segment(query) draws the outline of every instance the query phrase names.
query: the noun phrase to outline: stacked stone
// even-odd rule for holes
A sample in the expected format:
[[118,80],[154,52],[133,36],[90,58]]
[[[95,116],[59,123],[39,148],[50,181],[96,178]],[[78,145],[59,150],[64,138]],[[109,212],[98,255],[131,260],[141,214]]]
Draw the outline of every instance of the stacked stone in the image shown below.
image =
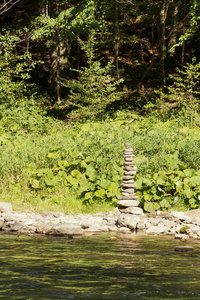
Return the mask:
[[127,143],[126,146],[124,153],[124,171],[121,186],[122,186],[121,191],[122,196],[117,196],[117,199],[121,201],[118,202],[118,208],[121,213],[138,214],[142,214],[143,210],[142,209],[138,207],[139,203],[138,198],[139,198],[135,193],[136,184],[134,180],[136,173],[137,168],[134,166],[133,157],[134,157],[133,153],[133,149],[131,148],[129,143]]

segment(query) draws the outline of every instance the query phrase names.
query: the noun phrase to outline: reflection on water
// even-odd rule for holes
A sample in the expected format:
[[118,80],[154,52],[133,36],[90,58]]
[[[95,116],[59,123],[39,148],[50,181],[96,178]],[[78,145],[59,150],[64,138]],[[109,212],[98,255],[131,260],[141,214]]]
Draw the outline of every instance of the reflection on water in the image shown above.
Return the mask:
[[143,237],[139,240],[119,239],[111,242],[108,235],[95,236],[76,239],[20,236],[1,234],[0,239],[0,299],[7,299],[77,299],[181,299],[200,299],[200,243],[193,244],[195,250],[191,252],[181,253],[174,252],[174,247],[183,243],[175,240],[171,237]]

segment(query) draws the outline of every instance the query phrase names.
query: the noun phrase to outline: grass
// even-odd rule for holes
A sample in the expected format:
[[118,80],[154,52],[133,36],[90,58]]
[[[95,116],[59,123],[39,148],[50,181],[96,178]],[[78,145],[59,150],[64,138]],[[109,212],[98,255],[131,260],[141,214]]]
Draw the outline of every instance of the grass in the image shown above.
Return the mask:
[[20,130],[16,131],[2,131],[0,138],[0,177],[1,187],[0,191],[1,201],[11,202],[15,210],[47,211],[60,211],[71,214],[84,213],[91,213],[112,210],[117,204],[115,196],[120,193],[120,183],[123,171],[123,152],[127,141],[132,145],[135,156],[134,160],[138,169],[136,180],[147,178],[157,172],[192,168],[196,170],[200,168],[200,155],[199,151],[200,139],[199,128],[180,127],[173,121],[164,123],[150,118],[145,119],[130,113],[122,118],[100,122],[75,123],[70,126],[53,123],[45,133]]

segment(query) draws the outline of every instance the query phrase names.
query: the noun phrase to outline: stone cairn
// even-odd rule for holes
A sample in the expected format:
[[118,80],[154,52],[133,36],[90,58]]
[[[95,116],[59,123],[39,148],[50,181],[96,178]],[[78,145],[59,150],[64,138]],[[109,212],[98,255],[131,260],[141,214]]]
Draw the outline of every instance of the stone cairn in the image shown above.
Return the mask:
[[121,186],[122,186],[121,191],[122,196],[116,196],[116,198],[121,201],[118,201],[118,208],[120,212],[121,213],[134,214],[138,215],[143,214],[143,210],[142,209],[138,207],[139,203],[140,202],[136,199],[140,199],[139,198],[135,193],[136,184],[134,180],[136,173],[137,168],[134,166],[133,157],[134,157],[133,153],[133,149],[131,148],[129,143],[127,143],[126,146],[124,153],[124,171]]

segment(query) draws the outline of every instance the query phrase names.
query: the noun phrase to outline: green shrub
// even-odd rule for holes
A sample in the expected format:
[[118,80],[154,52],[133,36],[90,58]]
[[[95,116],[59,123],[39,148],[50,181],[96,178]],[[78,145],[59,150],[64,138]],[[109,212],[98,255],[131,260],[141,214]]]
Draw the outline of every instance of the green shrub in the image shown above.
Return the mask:
[[96,39],[93,30],[87,42],[83,42],[83,41],[79,39],[79,42],[82,49],[85,52],[87,61],[87,66],[82,68],[81,70],[73,70],[77,72],[77,79],[63,79],[61,82],[62,85],[70,89],[70,95],[67,101],[70,105],[74,107],[75,109],[71,114],[76,120],[81,119],[93,119],[98,116],[101,116],[112,103],[121,100],[123,93],[118,90],[119,85],[123,82],[123,79],[118,80],[112,79],[113,61],[108,62],[106,66],[102,66],[100,60],[96,59],[95,51]]

